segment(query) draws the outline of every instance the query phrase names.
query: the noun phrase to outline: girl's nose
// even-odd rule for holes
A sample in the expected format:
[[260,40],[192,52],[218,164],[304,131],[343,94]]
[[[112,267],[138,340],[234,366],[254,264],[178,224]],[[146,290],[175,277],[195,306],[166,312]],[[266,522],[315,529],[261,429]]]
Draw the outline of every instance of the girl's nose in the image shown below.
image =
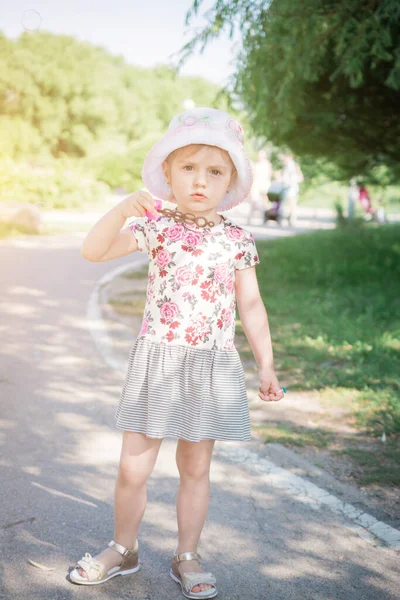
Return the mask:
[[205,174],[199,171],[197,171],[194,180],[194,185],[197,187],[205,187],[206,185],[206,178]]

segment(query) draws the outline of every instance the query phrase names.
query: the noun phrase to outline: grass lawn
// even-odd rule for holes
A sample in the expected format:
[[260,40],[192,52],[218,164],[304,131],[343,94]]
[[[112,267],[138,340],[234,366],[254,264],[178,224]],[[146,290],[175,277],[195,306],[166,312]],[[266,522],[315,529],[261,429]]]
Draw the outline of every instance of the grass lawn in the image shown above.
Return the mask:
[[269,315],[276,363],[292,389],[319,389],[329,403],[352,403],[360,426],[366,427],[378,434],[400,434],[400,225],[372,226],[358,225],[329,231],[320,231],[281,240],[257,242],[261,263],[257,270],[260,290]]
[[[346,184],[333,181],[327,181],[318,185],[314,183],[310,187],[303,184],[300,187],[299,205],[311,208],[326,208],[335,209],[336,203],[340,203],[343,207],[347,208],[348,188]],[[385,208],[387,215],[400,212],[400,186],[393,185],[384,187],[372,186],[367,186],[372,200],[372,204],[376,209],[379,205],[381,199],[384,203]],[[360,213],[362,212],[359,204],[357,203]]]
[[17,237],[23,235],[28,235],[32,234],[31,230],[23,227],[0,222],[0,240],[13,237]]
[[[308,444],[348,456],[363,469],[363,482],[385,482],[400,486],[400,251],[400,225],[375,226],[357,223],[351,226],[282,239],[256,242],[261,262],[257,269],[260,290],[269,316],[276,370],[290,392],[318,391],[321,402],[329,414],[339,407],[348,409],[351,423],[362,432],[362,442],[350,436],[339,449],[334,429],[297,427],[287,422],[268,423],[259,428],[265,440],[300,447]],[[251,353],[238,320],[237,334],[243,358],[247,360]],[[383,436],[387,443],[373,443],[373,437]],[[365,445],[365,434],[371,436],[372,449]]]

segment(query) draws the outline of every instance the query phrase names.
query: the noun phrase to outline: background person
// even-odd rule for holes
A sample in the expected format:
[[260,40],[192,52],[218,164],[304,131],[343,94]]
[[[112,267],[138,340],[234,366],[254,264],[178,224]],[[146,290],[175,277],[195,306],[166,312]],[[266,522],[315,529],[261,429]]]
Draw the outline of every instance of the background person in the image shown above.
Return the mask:
[[299,165],[294,159],[292,152],[286,152],[281,155],[281,159],[283,164],[282,173],[282,178],[285,188],[282,202],[280,206],[280,217],[286,217],[290,226],[295,228],[297,221],[297,206],[299,190],[299,185],[304,179],[302,172]]
[[265,150],[260,150],[258,153],[258,160],[252,163],[253,177],[253,183],[250,194],[249,201],[250,206],[247,223],[250,224],[255,212],[260,212],[264,213],[267,207],[268,201],[268,191],[271,183],[272,169],[272,165],[268,158]]

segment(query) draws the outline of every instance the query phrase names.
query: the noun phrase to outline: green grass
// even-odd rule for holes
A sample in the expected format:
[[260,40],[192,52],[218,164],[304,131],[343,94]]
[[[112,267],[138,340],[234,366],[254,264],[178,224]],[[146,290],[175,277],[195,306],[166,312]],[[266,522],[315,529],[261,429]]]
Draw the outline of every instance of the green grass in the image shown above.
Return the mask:
[[113,309],[118,313],[126,315],[138,316],[142,316],[144,312],[146,295],[144,290],[142,293],[132,294],[129,300],[124,300],[120,297],[116,298],[111,298],[107,301]]
[[148,266],[146,263],[146,265],[137,270],[127,271],[126,272],[121,274],[122,277],[126,279],[142,279],[146,278],[147,280],[148,272]]
[[276,366],[291,390],[320,390],[323,398],[331,404],[347,402],[351,405],[357,424],[376,434],[400,434],[400,224],[379,227],[358,225],[283,239],[257,242],[261,263],[257,270],[260,290],[269,315]]
[[391,484],[396,486],[400,486],[400,449],[398,445],[393,442],[388,444],[382,449],[373,452],[355,447],[351,447],[344,450],[334,451],[337,454],[349,456],[352,460],[360,469],[359,482],[366,485],[371,483],[382,484]]
[[36,235],[30,228],[25,227],[21,225],[16,225],[0,222],[0,239],[4,239],[12,237],[16,237],[24,235]]
[[[294,448],[313,447],[319,450],[325,450],[338,457],[349,457],[354,465],[353,477],[362,485],[377,484],[400,486],[400,448],[396,439],[390,440],[384,444],[379,441],[374,441],[369,445],[367,439],[359,440],[356,435],[338,436],[335,431],[321,428],[312,428],[285,422],[268,422],[268,424],[252,427],[257,433],[261,434],[265,443],[277,443]],[[324,463],[316,463],[320,468],[324,469]]]
[[320,185],[315,185],[311,187],[300,186],[299,203],[302,206],[313,208],[334,208],[335,203],[338,202],[346,203],[348,191],[346,186],[337,182],[327,182]]
[[319,428],[310,428],[302,426],[298,426],[290,423],[277,423],[273,426],[253,426],[253,429],[257,430],[263,437],[265,443],[276,442],[286,445],[292,445],[300,447],[309,446],[314,446],[318,448],[324,448],[328,446],[330,442],[334,437],[334,432]]
[[[348,186],[342,183],[331,181],[327,181],[318,185],[314,182],[311,186],[300,185],[299,205],[311,208],[327,208],[334,209],[336,203],[338,202],[347,208],[348,196]],[[400,186],[395,185],[382,187],[376,186],[368,186],[372,201],[373,207],[378,207],[380,199],[383,201],[387,214],[400,213]],[[360,205],[358,203],[359,212],[361,213]]]

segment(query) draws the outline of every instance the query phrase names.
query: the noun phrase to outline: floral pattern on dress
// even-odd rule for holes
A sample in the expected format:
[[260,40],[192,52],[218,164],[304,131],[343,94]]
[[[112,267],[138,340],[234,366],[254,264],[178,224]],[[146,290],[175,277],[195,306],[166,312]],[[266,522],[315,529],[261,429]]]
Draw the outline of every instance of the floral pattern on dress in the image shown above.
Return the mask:
[[217,327],[220,329],[225,329],[223,330],[229,329],[235,317],[235,306],[231,307],[222,309],[220,316],[217,321]]
[[192,346],[196,346],[200,343],[208,342],[212,333],[212,324],[207,316],[200,313],[194,316],[192,315],[190,320],[189,325],[185,330],[185,340]]
[[204,270],[203,266],[198,264],[196,266],[192,260],[188,265],[184,265],[177,268],[168,281],[171,283],[171,288],[176,291],[185,286],[192,286],[197,285],[199,281],[199,277],[203,274]]
[[175,252],[171,253],[162,246],[161,245],[151,251],[156,263],[160,270],[158,275],[161,277],[165,277],[168,273],[172,267],[176,266],[176,263],[174,261]]
[[234,349],[235,320],[236,303],[235,288],[236,270],[252,267],[260,262],[252,234],[228,220],[211,228],[199,228],[196,224],[184,225],[161,215],[157,219],[137,218],[129,227],[137,239],[139,252],[147,252],[149,259],[149,275],[144,316],[139,335],[160,343],[186,345],[190,347],[229,350]]
[[154,318],[153,317],[150,311],[145,309],[144,315],[139,334],[139,336],[155,335],[156,333],[153,327]]
[[233,262],[217,264],[215,267],[209,267],[209,274],[206,281],[203,281],[200,286],[202,290],[201,297],[205,300],[214,303],[216,302],[218,296],[230,294],[234,291],[234,271]]
[[194,256],[199,256],[203,254],[203,250],[199,247],[203,241],[203,236],[200,232],[188,230],[185,233],[182,239],[182,250],[190,253]]

